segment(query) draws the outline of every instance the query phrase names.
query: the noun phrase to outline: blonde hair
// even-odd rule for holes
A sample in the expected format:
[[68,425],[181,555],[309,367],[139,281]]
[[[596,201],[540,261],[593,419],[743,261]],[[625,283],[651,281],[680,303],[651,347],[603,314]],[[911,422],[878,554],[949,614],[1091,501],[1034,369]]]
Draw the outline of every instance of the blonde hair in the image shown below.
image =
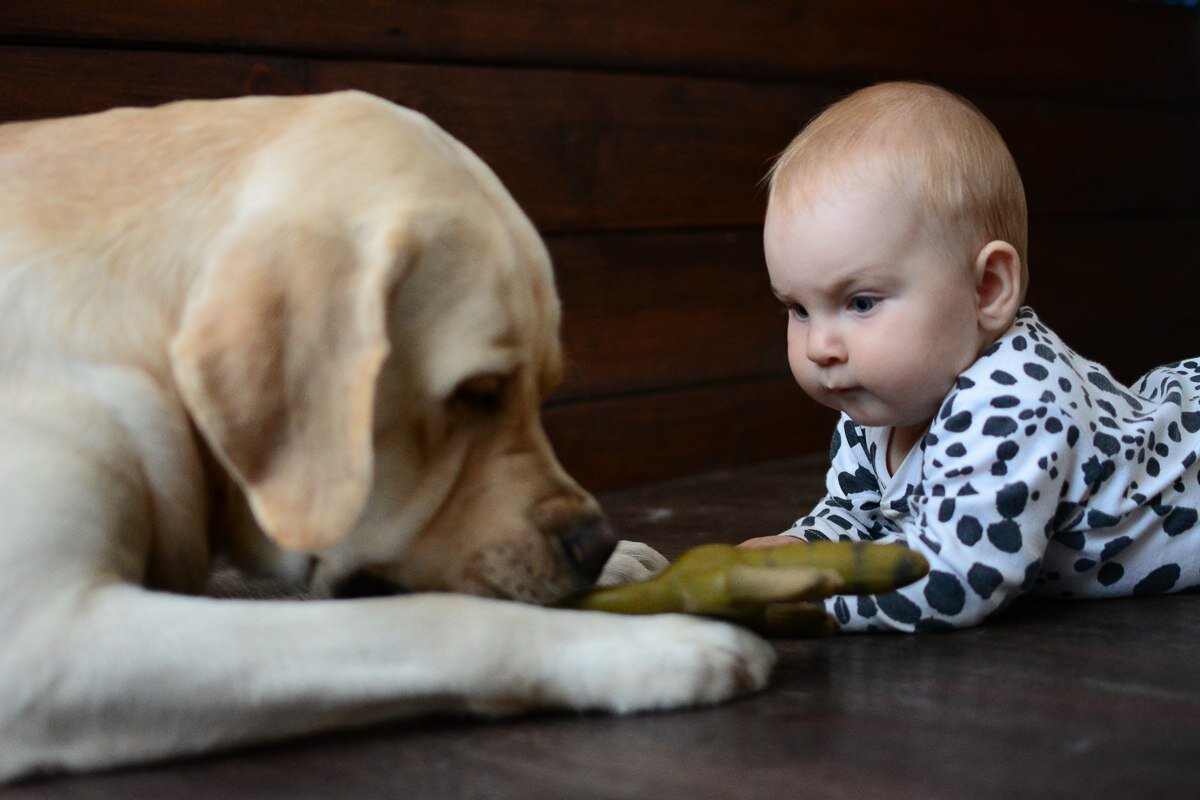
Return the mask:
[[803,198],[803,191],[819,188],[821,181],[846,176],[845,169],[881,169],[925,203],[948,233],[960,238],[971,259],[990,241],[1001,240],[1011,244],[1021,258],[1022,296],[1028,283],[1027,252],[1028,223],[1024,190],[1016,164],[995,126],[969,101],[940,87],[914,82],[890,82],[863,88],[829,107],[806,125],[776,160],[768,175],[770,203]]

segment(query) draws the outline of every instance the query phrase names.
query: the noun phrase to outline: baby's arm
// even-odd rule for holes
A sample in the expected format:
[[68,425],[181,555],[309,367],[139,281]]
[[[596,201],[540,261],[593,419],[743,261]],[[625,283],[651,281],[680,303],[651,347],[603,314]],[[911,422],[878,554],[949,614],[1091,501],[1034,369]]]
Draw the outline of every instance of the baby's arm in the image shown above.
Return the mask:
[[925,442],[923,486],[910,500],[911,512],[901,530],[904,541],[928,560],[931,569],[927,577],[905,589],[883,595],[828,599],[825,604],[844,630],[890,629],[908,631],[969,627],[1004,608],[1037,581],[1048,540],[1054,530],[1063,484],[1076,467],[1074,442],[1080,433],[1073,423],[1046,406],[1040,415],[1018,421],[983,402],[957,416],[952,424],[935,424],[933,436]]
[[749,540],[743,546],[779,546],[781,536],[813,541],[896,541],[895,535],[887,533],[880,510],[881,490],[872,467],[872,447],[855,424],[843,415],[835,429],[830,450],[830,466],[826,478],[826,494],[808,515],[797,520],[790,529],[779,535]]

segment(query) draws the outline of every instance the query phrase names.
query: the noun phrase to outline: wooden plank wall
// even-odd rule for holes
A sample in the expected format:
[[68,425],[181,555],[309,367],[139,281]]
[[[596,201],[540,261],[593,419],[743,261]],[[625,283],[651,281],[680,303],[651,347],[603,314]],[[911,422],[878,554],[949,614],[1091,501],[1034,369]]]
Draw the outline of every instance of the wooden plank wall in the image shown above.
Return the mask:
[[920,0],[522,0],[425,0],[260,0],[46,0],[0,0],[0,119],[26,119],[188,98],[362,88],[427,113],[488,160],[547,237],[557,265],[571,368],[568,383],[546,408],[547,423],[565,464],[591,489],[608,488],[825,448],[831,416],[803,398],[786,371],[782,315],[769,297],[758,238],[764,199],[757,185],[770,159],[817,110],[846,91],[879,79],[911,78],[937,81],[972,98],[998,123],[1024,172],[1032,215],[1030,300],[1082,353],[1107,362],[1126,379],[1155,363],[1200,353],[1197,274],[1200,264],[1200,15],[1195,10],[1130,0],[927,2]]

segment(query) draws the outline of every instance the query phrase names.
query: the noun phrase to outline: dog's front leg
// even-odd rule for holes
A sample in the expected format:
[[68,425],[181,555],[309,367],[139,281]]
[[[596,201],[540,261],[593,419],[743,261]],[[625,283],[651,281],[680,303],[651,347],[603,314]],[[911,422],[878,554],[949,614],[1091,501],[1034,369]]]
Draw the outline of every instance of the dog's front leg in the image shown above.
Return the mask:
[[115,584],[96,589],[43,618],[57,633],[24,663],[20,704],[7,706],[0,727],[0,779],[47,769],[81,770],[202,752],[333,728],[431,712],[513,713],[536,707],[625,712],[715,702],[764,685],[775,656],[768,645],[750,634],[720,623],[674,616],[637,618],[550,609],[456,595],[430,595],[350,601],[231,601],[153,593],[134,586]]

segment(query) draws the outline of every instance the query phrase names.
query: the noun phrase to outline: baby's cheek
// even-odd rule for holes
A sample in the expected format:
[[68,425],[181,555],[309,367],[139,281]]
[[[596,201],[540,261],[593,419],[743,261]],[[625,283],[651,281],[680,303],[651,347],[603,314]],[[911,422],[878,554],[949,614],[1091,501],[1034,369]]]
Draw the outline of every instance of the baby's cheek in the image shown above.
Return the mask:
[[805,391],[809,391],[812,379],[811,372],[811,364],[805,355],[802,343],[794,345],[793,340],[789,340],[788,356],[789,366],[794,378]]
[[897,370],[893,369],[890,384],[899,403],[907,408],[907,415],[918,421],[932,418],[940,406],[942,401],[951,388],[953,377],[947,377],[942,371],[930,369],[923,364],[913,366],[906,370]]

